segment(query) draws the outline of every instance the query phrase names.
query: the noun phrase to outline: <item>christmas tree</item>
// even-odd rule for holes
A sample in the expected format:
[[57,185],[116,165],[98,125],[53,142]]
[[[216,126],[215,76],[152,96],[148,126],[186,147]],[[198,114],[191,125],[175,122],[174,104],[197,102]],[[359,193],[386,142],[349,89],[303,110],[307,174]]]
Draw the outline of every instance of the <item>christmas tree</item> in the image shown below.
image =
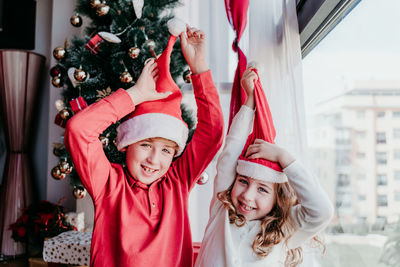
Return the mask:
[[[56,116],[55,123],[62,127],[66,125],[69,118],[87,106],[104,98],[120,88],[126,89],[132,87],[140,74],[146,60],[161,54],[166,46],[169,36],[167,21],[173,18],[172,8],[180,4],[178,0],[118,0],[109,1],[92,0],[79,0],[70,20],[72,27],[79,27],[83,26],[83,20],[88,20],[84,38],[74,37],[65,41],[64,45],[56,47],[53,51],[53,55],[59,62],[50,69],[53,86],[61,88],[63,100],[56,100],[55,106],[59,112]],[[60,180],[69,175],[75,198],[79,199],[85,196],[86,192],[82,185],[78,176],[73,167],[71,159],[62,143],[53,143],[53,153],[60,158],[59,164],[52,169],[51,174],[55,179]],[[104,151],[110,162],[125,165],[125,154],[117,150],[116,143],[116,131],[119,121],[105,130],[99,137],[103,145]],[[183,81],[190,82],[190,72],[182,53],[179,41],[175,45],[171,57],[170,72],[176,83],[181,86]],[[182,115],[190,130],[188,143],[194,131],[194,122],[191,112],[182,105]]]

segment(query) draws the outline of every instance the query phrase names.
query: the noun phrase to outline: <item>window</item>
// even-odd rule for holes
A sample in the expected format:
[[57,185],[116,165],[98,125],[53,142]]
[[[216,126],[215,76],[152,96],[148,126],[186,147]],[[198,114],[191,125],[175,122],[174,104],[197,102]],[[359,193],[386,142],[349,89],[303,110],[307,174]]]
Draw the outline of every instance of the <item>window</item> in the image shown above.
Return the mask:
[[377,164],[381,164],[382,165],[387,164],[387,156],[386,152],[377,152],[376,155],[376,162]]
[[400,118],[400,111],[393,111],[393,118]]
[[382,118],[385,117],[385,112],[384,111],[380,111],[376,113],[376,117],[378,118]]
[[388,205],[387,195],[378,195],[377,198],[377,205],[381,207],[384,207]]
[[348,175],[346,174],[340,174],[338,175],[337,186],[342,187],[344,187],[350,185],[350,180]]
[[337,150],[336,153],[336,166],[348,166],[350,163],[350,151],[348,150]]
[[400,129],[398,128],[394,129],[393,130],[393,138],[396,139],[400,139]]
[[394,200],[396,201],[400,201],[400,191],[395,191],[394,194]]
[[377,177],[377,185],[387,185],[387,175],[385,174],[378,174]]
[[385,116],[385,112],[383,111],[378,111],[377,113],[376,111],[376,116],[377,118],[381,118]]
[[395,170],[394,173],[394,179],[400,181],[400,170]]
[[385,132],[377,132],[376,135],[376,140],[377,144],[386,144],[386,136]]
[[393,159],[395,160],[399,160],[400,158],[400,149],[396,149],[394,150],[393,151]]
[[358,195],[358,199],[359,201],[363,201],[366,200],[366,195]]
[[[393,139],[396,134],[393,129],[400,129],[400,82],[399,78],[400,46],[400,39],[398,23],[400,4],[398,0],[386,1],[356,1],[360,3],[303,59],[305,109],[307,114],[308,131],[312,132],[318,130],[326,131],[327,139],[314,140],[311,134],[308,142],[311,146],[326,151],[327,156],[318,167],[323,169],[327,174],[326,180],[327,190],[336,206],[335,215],[336,220],[332,220],[325,234],[333,239],[326,242],[328,254],[315,265],[322,267],[353,266],[391,266],[378,260],[386,257],[384,243],[368,242],[371,233],[387,238],[389,228],[393,234],[400,235],[400,229],[395,227],[400,223],[400,174],[395,174],[400,168],[400,139]],[[378,12],[385,17],[381,21],[368,19],[368,16],[378,16]],[[346,235],[351,237],[352,243],[341,242]],[[336,114],[341,114],[341,121],[332,122]],[[356,14],[363,13],[365,17],[357,19]],[[396,266],[400,264],[400,258],[391,264]],[[382,13],[383,9],[392,16]],[[333,4],[331,0],[322,2]]]

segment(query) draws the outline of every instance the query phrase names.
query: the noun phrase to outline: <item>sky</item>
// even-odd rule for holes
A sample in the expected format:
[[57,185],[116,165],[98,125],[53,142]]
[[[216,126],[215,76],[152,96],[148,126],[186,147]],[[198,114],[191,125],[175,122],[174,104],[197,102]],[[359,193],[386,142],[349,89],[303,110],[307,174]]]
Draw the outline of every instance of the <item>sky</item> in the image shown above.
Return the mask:
[[314,105],[319,102],[340,94],[344,91],[345,84],[351,81],[362,80],[400,80],[400,0],[363,0],[303,59],[305,106],[310,108],[305,113],[311,113]]

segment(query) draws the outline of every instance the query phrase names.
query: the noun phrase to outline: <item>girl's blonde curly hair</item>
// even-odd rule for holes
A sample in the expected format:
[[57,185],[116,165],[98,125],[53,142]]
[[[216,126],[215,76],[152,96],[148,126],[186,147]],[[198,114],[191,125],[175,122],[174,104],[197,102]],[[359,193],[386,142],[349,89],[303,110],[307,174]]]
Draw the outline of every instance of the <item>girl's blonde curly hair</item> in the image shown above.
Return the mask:
[[[272,248],[283,240],[286,242],[294,231],[295,227],[294,222],[289,214],[290,208],[299,203],[293,189],[291,187],[288,182],[274,184],[274,189],[276,193],[276,202],[270,213],[261,219],[261,229],[252,244],[253,251],[261,258],[266,257],[271,252]],[[242,227],[247,221],[243,215],[237,213],[231,198],[231,192],[235,182],[233,184],[226,190],[218,193],[217,197],[223,204],[228,211],[230,223],[234,224],[238,227]],[[288,250],[285,262],[285,266],[290,267],[294,267],[300,264],[303,260],[302,247]],[[326,248],[324,244],[317,236],[313,238],[313,242],[322,249],[322,253],[324,253]]]

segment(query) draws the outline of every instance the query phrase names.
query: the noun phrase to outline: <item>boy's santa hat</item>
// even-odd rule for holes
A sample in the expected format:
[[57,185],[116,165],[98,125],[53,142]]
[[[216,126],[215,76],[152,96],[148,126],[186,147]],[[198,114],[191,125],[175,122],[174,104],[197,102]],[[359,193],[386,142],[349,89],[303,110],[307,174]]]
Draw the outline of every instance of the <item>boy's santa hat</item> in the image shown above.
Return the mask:
[[171,34],[166,48],[156,61],[159,72],[159,76],[156,85],[156,90],[161,93],[169,91],[173,92],[168,97],[160,100],[144,102],[137,106],[134,112],[129,115],[128,119],[121,124],[117,129],[118,149],[121,150],[127,146],[136,142],[149,138],[161,137],[175,142],[178,146],[178,150],[176,156],[181,154],[185,147],[188,136],[188,127],[182,119],[180,105],[181,107],[182,94],[179,88],[175,83],[170,73],[170,56],[174,45],[178,36],[186,30],[186,24],[182,21],[178,19],[171,19],[168,23],[168,28]]
[[256,69],[252,69],[257,75],[257,79],[255,82],[254,93],[256,110],[255,108],[255,115],[253,131],[248,137],[246,144],[239,158],[237,168],[237,173],[240,175],[268,182],[279,183],[283,183],[288,181],[286,176],[283,172],[279,163],[259,158],[255,159],[249,159],[245,157],[246,152],[249,146],[254,143],[255,139],[261,139],[270,143],[274,143],[274,141],[276,134],[269,106]]

